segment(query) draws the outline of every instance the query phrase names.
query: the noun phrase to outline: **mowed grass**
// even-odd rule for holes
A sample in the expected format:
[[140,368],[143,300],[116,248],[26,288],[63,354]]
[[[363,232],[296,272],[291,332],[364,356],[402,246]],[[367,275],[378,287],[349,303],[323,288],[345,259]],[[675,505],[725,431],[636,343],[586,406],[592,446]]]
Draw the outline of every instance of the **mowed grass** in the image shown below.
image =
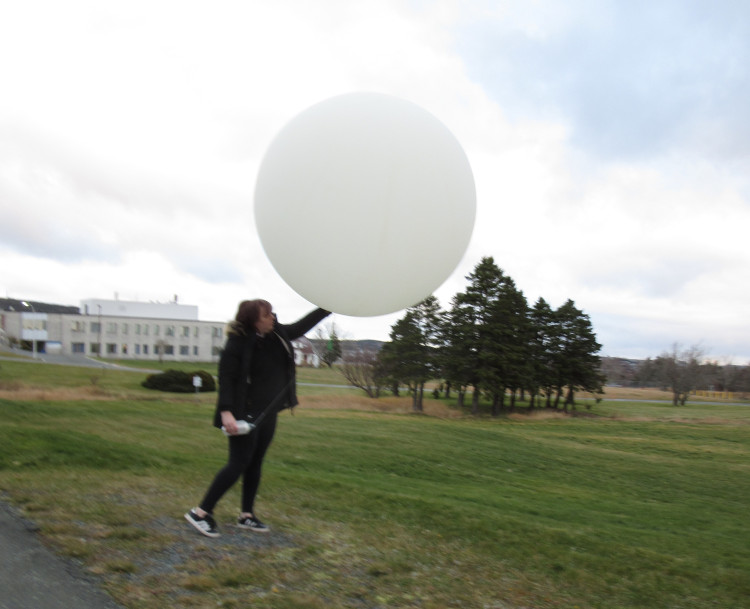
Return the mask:
[[[50,390],[45,399],[24,398],[6,390],[0,402],[0,489],[7,500],[40,525],[43,538],[57,551],[76,558],[127,608],[216,607],[321,608],[325,607],[652,608],[743,608],[750,597],[750,519],[750,406],[729,404],[674,406],[602,401],[577,418],[548,413],[472,418],[429,400],[431,416],[409,414],[409,398],[373,401],[347,390],[300,387],[302,407],[281,416],[277,437],[268,456],[257,510],[273,529],[269,536],[251,535],[232,527],[239,495],[236,487],[220,502],[216,515],[224,536],[212,541],[190,531],[181,514],[197,502],[225,457],[225,439],[208,425],[215,396],[156,395],[138,388],[142,375],[109,371],[99,398],[60,399]],[[21,364],[11,372],[22,382],[44,384],[45,365]],[[9,383],[10,368],[1,362],[0,381]]]

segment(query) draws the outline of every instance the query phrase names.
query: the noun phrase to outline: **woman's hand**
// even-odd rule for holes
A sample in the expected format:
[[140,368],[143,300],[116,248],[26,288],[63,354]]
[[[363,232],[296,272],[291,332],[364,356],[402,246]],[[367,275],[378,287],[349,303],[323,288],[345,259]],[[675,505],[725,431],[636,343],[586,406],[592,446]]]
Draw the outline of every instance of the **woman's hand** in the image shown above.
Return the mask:
[[237,431],[237,423],[235,418],[231,411],[221,411],[221,415],[222,425],[225,431],[230,435],[236,435]]

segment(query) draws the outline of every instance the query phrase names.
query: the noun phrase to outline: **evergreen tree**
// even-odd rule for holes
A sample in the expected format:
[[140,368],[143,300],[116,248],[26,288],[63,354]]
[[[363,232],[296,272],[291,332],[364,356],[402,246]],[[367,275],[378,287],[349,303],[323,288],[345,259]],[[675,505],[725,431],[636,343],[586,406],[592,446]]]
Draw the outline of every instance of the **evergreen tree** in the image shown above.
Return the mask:
[[497,368],[496,373],[497,383],[493,398],[493,415],[498,414],[498,410],[505,407],[504,400],[506,393],[510,392],[512,409],[515,405],[516,392],[526,384],[530,373],[530,326],[528,316],[528,304],[522,292],[518,290],[510,277],[504,276],[504,280],[498,286],[498,297],[490,311],[488,335],[492,337],[493,343],[492,347],[496,353]]
[[341,358],[342,354],[342,349],[341,342],[336,332],[335,326],[332,324],[331,329],[331,333],[327,341],[323,357],[324,363],[330,368],[335,362]]
[[553,310],[544,298],[540,297],[529,312],[529,372],[526,385],[530,395],[530,406],[534,408],[537,398],[541,397],[542,391],[547,397],[547,406],[549,406],[554,376],[554,362],[557,349],[557,336]]
[[320,326],[317,331],[317,335],[319,342],[322,346],[318,347],[318,354],[321,360],[330,368],[342,357],[342,345],[336,329],[335,323],[331,322],[326,328]]
[[[460,409],[464,406],[465,393],[468,387],[473,387],[476,395],[479,388],[478,365],[477,333],[474,309],[465,302],[466,298],[463,293],[455,294],[452,300],[452,306],[445,316],[443,325],[442,338],[443,347],[440,356],[441,368],[446,382],[458,391],[458,405]],[[478,412],[478,403],[475,399],[474,412]]]
[[491,316],[490,309],[497,298],[497,285],[502,279],[502,273],[491,258],[484,258],[466,278],[469,282],[466,291],[455,295],[452,308],[448,315],[444,329],[446,365],[445,369],[451,381],[458,385],[461,397],[467,387],[473,387],[473,392],[471,412],[477,415],[479,411],[479,399],[482,391],[491,391],[496,385],[496,358],[490,345],[492,339],[488,332],[488,323]]
[[408,309],[404,317],[396,322],[390,332],[390,342],[383,346],[381,360],[384,367],[395,380],[406,384],[413,398],[413,410],[419,412],[423,411],[423,399],[425,383],[436,376],[438,369],[437,348],[439,344],[441,314],[438,302],[434,296],[430,296],[418,304]]
[[523,295],[516,287],[512,279],[504,274],[491,257],[484,257],[467,278],[469,284],[465,292],[456,295],[444,329],[445,349],[445,369],[448,379],[463,387],[473,386],[472,414],[478,413],[478,402],[482,391],[492,399],[493,415],[503,406],[506,389],[522,386],[526,365],[528,333],[526,319],[527,304]]
[[558,330],[559,346],[556,355],[557,396],[555,404],[557,407],[564,388],[568,388],[564,404],[565,411],[574,403],[574,391],[581,390],[601,393],[604,378],[600,371],[601,363],[598,353],[602,347],[597,341],[588,315],[576,308],[574,302],[570,299],[555,312]]

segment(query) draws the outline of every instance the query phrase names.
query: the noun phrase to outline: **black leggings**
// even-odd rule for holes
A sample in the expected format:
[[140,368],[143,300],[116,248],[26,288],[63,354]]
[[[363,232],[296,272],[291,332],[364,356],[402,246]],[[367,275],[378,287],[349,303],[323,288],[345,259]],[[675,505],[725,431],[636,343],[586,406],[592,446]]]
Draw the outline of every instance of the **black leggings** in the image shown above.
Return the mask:
[[235,484],[239,477],[243,477],[241,504],[241,512],[253,513],[254,501],[260,484],[262,464],[266,452],[274,436],[277,420],[277,413],[268,415],[260,426],[248,435],[229,436],[229,456],[227,464],[217,473],[199,507],[208,513],[212,513],[215,506],[224,494]]

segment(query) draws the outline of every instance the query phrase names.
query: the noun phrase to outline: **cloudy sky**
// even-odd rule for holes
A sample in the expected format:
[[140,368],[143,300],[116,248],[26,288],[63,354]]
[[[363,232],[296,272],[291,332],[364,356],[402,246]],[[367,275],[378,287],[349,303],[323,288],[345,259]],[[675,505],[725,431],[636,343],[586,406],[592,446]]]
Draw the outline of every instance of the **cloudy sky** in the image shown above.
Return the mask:
[[[0,288],[2,296],[76,305],[85,298],[168,301],[199,305],[201,319],[227,321],[242,298],[265,297],[273,302],[282,321],[291,321],[312,306],[289,288],[267,260],[253,223],[252,198],[258,166],[271,139],[292,117],[311,105],[343,92],[374,91],[408,99],[437,116],[460,140],[472,165],[477,189],[477,221],[470,245],[458,268],[436,293],[445,308],[482,256],[492,256],[532,303],[541,296],[556,307],[570,298],[591,317],[605,356],[652,357],[676,344],[699,345],[712,357],[738,363],[750,362],[750,244],[750,4],[742,0],[431,0],[106,1],[0,1]],[[371,318],[334,316],[339,332],[349,338],[385,339],[398,314]]]

